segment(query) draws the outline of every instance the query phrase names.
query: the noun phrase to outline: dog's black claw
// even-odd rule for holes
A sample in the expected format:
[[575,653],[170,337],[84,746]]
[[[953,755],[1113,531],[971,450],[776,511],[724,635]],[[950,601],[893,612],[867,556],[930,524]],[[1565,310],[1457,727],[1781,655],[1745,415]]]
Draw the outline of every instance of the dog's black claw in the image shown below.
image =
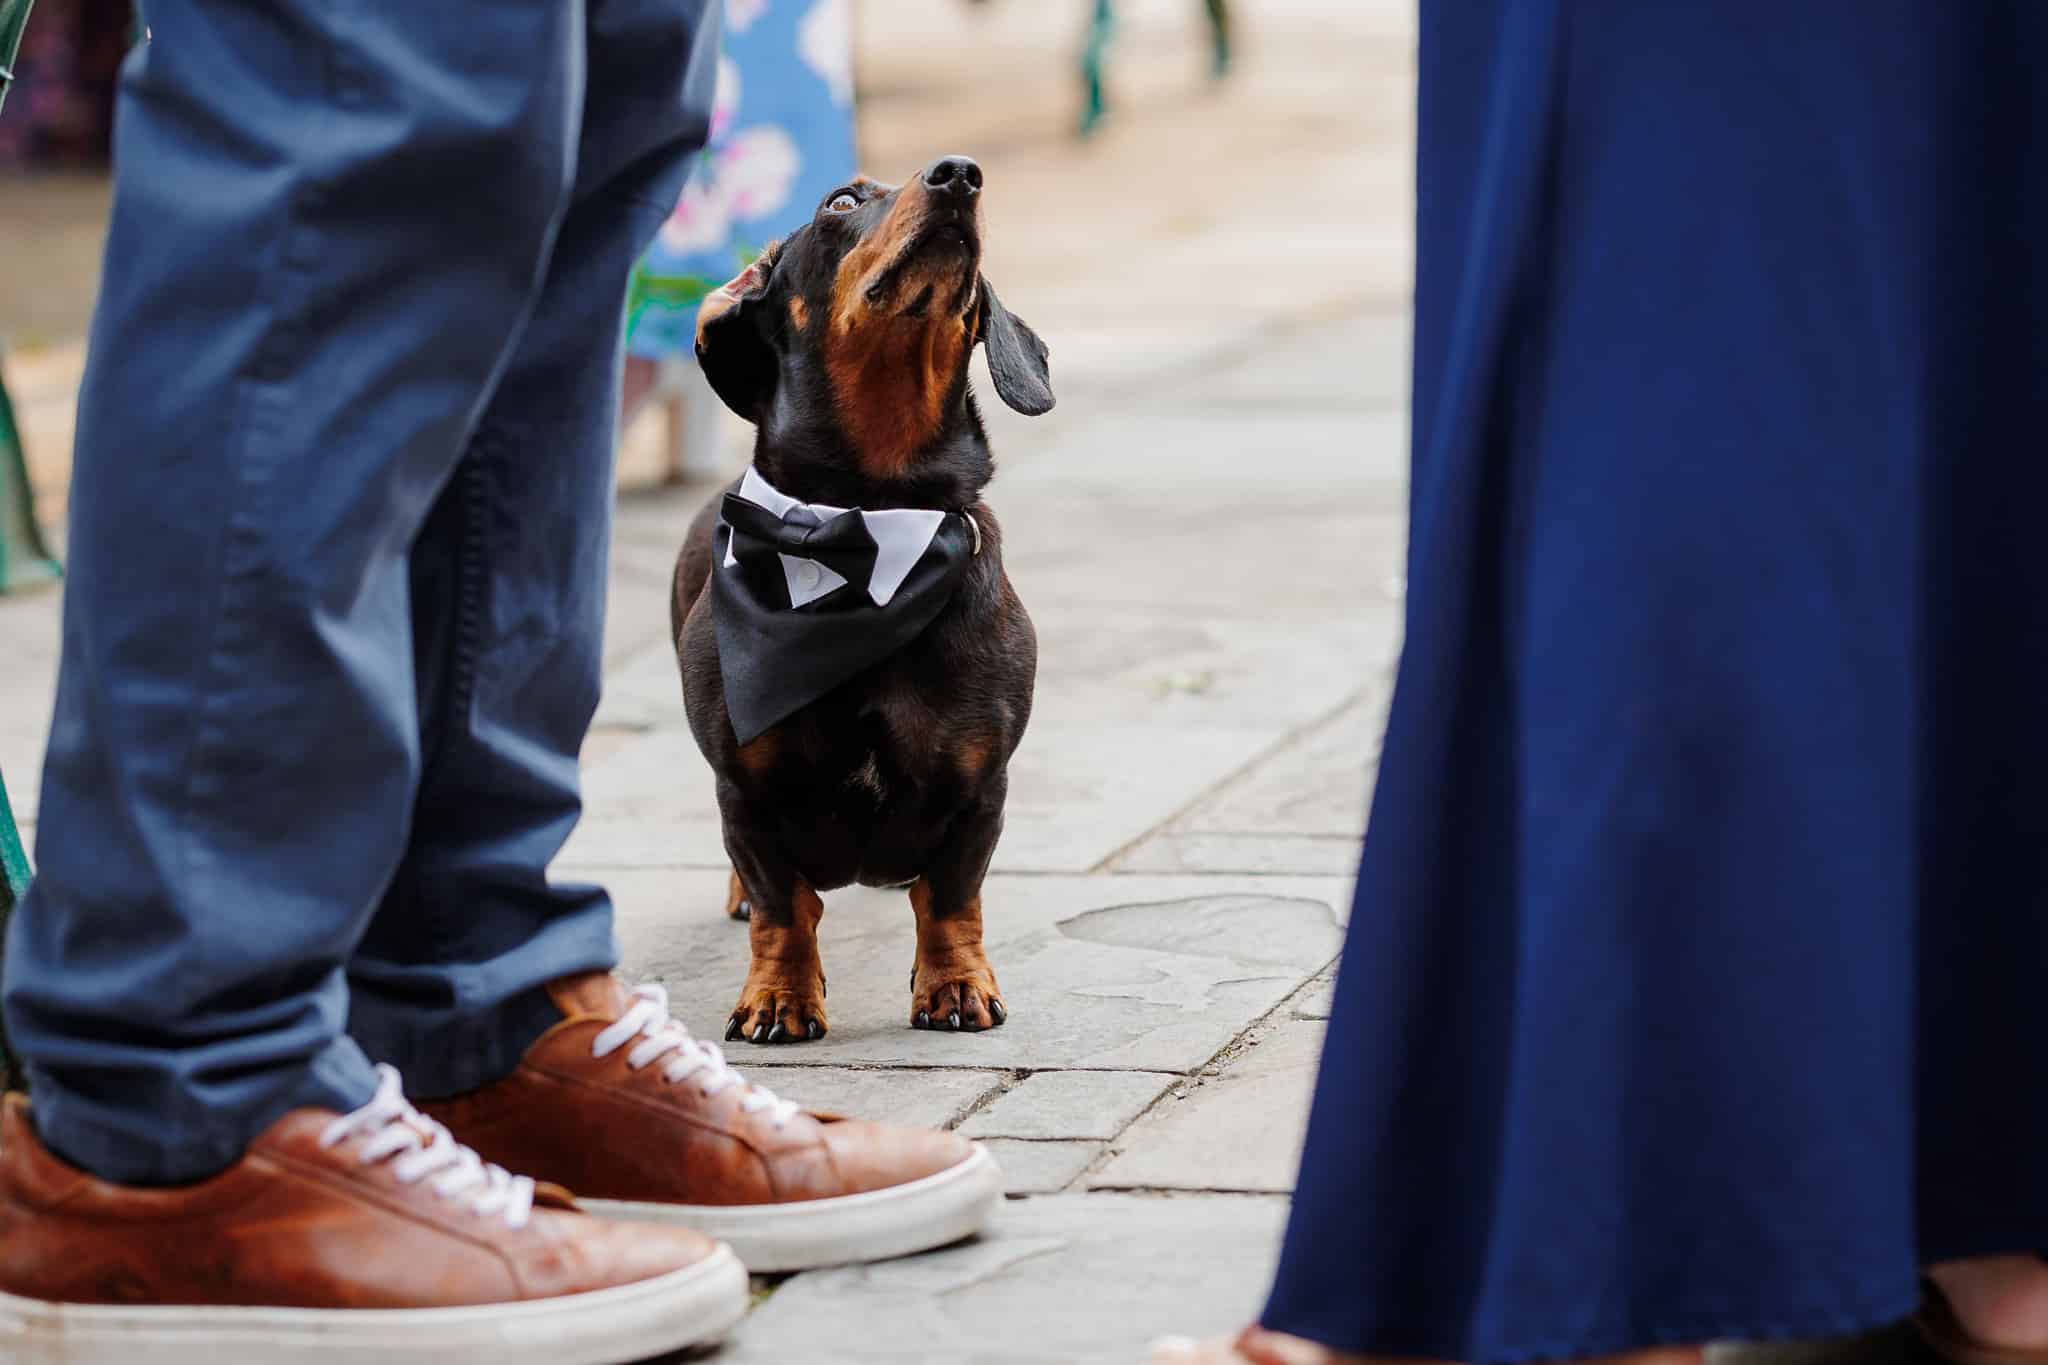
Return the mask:
[[752,907],[750,901],[742,899],[738,904],[732,917],[739,921],[750,921],[752,913]]
[[921,1010],[917,1015],[914,1022],[914,1027],[921,1029],[927,1029],[931,1026],[931,1021],[929,1013]]
[[750,1040],[757,1044],[767,1041],[769,1026],[764,1023],[757,1026]]
[[779,1019],[768,1034],[766,1041],[770,1043],[781,1043],[790,1041],[792,1037]]
[[726,1041],[736,1041],[742,1038],[742,1026],[741,1019],[735,1015],[729,1022],[725,1035]]
[[961,1016],[957,1010],[949,1014],[948,1019],[948,1026],[952,1031],[956,1031],[960,1030],[962,1021]]
[[819,1022],[813,1020],[808,1024],[807,1033],[808,1038],[814,1041],[824,1036],[825,1030]]
[[1003,1004],[998,1000],[990,1000],[989,1009],[995,1025],[1001,1025],[1006,1021],[1007,1011]]

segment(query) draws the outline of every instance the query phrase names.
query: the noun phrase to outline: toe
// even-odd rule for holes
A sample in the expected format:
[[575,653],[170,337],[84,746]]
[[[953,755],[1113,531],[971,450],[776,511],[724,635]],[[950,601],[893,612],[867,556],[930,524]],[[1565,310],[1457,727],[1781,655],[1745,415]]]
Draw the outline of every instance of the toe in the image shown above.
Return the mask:
[[826,1029],[822,1010],[807,1007],[803,1002],[792,999],[784,1002],[776,1014],[776,1026],[771,1037],[771,1041],[803,1042],[822,1036]]
[[993,1018],[982,994],[973,988],[966,988],[961,993],[960,1027],[967,1031],[980,1031],[993,1026]]

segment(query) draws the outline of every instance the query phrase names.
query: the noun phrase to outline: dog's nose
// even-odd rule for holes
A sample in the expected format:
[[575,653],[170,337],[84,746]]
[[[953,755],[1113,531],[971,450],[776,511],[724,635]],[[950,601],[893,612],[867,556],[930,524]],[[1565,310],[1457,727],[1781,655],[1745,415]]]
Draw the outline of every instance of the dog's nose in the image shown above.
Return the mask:
[[948,195],[964,199],[972,198],[980,192],[984,179],[982,170],[973,159],[962,156],[946,156],[934,162],[924,175],[924,182],[930,193]]

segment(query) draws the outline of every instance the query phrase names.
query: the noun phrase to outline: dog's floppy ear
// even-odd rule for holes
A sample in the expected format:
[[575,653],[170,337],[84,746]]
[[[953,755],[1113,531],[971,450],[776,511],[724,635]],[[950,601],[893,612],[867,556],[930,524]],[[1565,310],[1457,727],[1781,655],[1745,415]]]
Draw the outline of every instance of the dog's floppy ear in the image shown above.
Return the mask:
[[1050,411],[1056,403],[1050,384],[1048,347],[1031,328],[1004,308],[984,276],[980,280],[981,338],[986,344],[991,375],[998,394],[1009,407],[1020,413],[1035,416]]
[[757,314],[772,274],[779,245],[773,242],[739,276],[705,296],[699,307],[694,351],[710,387],[738,415],[758,424],[763,416],[778,374],[778,358],[763,334]]

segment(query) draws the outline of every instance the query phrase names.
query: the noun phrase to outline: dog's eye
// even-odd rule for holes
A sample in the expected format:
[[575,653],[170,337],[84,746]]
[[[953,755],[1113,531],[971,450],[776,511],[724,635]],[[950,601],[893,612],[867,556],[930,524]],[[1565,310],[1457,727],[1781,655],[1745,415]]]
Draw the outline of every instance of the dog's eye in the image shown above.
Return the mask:
[[827,206],[829,212],[837,214],[849,213],[855,211],[860,205],[860,200],[852,193],[842,192],[834,197]]

